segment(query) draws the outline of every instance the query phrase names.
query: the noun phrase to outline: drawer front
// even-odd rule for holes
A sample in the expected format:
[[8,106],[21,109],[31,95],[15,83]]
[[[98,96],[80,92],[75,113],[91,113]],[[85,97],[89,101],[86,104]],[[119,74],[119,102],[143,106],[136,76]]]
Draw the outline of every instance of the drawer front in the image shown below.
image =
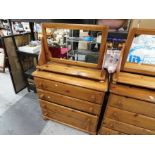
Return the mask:
[[115,84],[111,84],[110,87],[110,91],[111,93],[119,95],[128,97],[137,99],[150,102],[155,103],[155,94],[153,90],[150,90],[142,88],[138,88],[125,85]]
[[111,94],[110,93],[109,102],[108,100],[108,105],[114,107],[124,110],[132,112],[139,114],[145,115],[146,116],[155,118],[155,104],[153,103],[148,102],[135,99],[130,98],[117,95]]
[[104,118],[104,123],[103,121],[102,128],[106,127],[104,128],[109,128],[113,130],[115,130],[122,133],[134,135],[148,135],[153,134],[154,136],[155,132],[154,130],[154,132],[150,130],[134,126],[135,125],[132,125],[118,121],[107,118]]
[[105,117],[121,122],[132,125],[146,129],[151,130],[154,132],[155,132],[155,119],[153,118],[142,115],[136,113],[130,112],[116,108],[109,106],[108,107],[106,110]]
[[65,106],[76,109],[82,111],[96,115],[99,115],[101,109],[101,105],[92,103],[90,102],[78,99],[67,96],[62,95],[57,93],[46,91],[39,89],[38,88],[37,92],[39,96],[40,99],[55,103]]
[[123,135],[125,134],[118,131],[110,129],[111,128],[102,127],[99,132],[100,135]]
[[42,100],[40,100],[40,103],[42,108],[43,114],[44,116],[56,121],[61,122],[63,123],[74,127],[88,132],[91,133],[95,134],[96,133],[97,121],[98,121],[97,116],[92,115],[69,108],[62,106],[49,102]]
[[71,85],[58,82],[54,81],[47,80],[38,78],[35,78],[35,81],[37,88],[50,91],[54,92],[68,96],[73,97],[80,99],[81,99],[95,103],[102,104],[104,95],[104,92],[101,92],[88,89],[84,88]]

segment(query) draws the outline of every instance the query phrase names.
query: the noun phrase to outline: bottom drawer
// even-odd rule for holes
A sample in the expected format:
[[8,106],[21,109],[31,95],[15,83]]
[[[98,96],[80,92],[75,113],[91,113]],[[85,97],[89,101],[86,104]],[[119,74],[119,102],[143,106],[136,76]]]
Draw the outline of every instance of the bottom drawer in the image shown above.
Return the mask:
[[102,127],[99,132],[100,135],[123,135],[125,134],[118,131],[108,128],[104,127]]
[[77,128],[83,131],[87,132],[91,134],[96,134],[97,123],[98,121],[98,117],[93,115],[78,111],[79,110],[73,110],[73,109],[62,106],[49,102],[42,100],[40,100],[40,104],[42,108],[43,114],[44,117],[52,120],[56,120],[57,121],[75,128]]
[[103,128],[107,128],[118,131],[119,132],[126,134],[135,135],[149,135],[153,134],[154,136],[155,132],[150,130],[139,127],[129,124],[121,122],[116,120],[110,119],[105,117],[104,120],[104,122],[103,122],[101,130],[103,130]]

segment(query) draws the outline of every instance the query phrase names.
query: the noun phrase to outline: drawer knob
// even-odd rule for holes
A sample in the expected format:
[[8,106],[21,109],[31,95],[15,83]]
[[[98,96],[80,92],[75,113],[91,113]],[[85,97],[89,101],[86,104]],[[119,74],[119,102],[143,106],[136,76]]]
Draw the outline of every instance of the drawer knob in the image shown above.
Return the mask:
[[56,88],[58,85],[59,84],[55,84]]
[[44,94],[40,94],[39,97],[42,98],[44,97]]
[[44,85],[41,83],[39,83],[38,86],[41,87]]
[[87,118],[89,119],[87,119],[88,123],[91,123],[91,119]]
[[47,112],[43,112],[43,113],[46,117],[48,114]]
[[93,95],[90,97],[93,99],[95,99],[95,96]]
[[120,107],[122,107],[122,102],[120,100],[115,103]]
[[49,99],[52,97],[48,96],[46,97]]
[[115,118],[117,116],[117,112],[113,112],[112,116],[113,115]]
[[113,124],[109,124],[110,127],[113,128],[114,128],[114,125]]

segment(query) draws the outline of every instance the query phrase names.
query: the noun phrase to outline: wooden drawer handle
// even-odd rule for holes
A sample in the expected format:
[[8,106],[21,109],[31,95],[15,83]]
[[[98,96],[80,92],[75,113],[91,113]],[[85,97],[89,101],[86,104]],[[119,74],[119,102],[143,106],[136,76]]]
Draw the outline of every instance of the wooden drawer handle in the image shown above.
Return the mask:
[[114,128],[114,126],[111,122],[109,125],[109,127]]
[[117,116],[117,112],[113,112],[112,116],[113,115],[115,118]]
[[44,84],[40,83],[39,82],[38,87],[43,87],[43,85]]
[[48,114],[48,112],[44,111],[43,113],[46,117]]
[[48,96],[47,95],[47,99],[50,99],[52,97]]
[[95,99],[95,95],[93,95],[92,94],[91,99]]
[[119,100],[116,102],[119,104],[121,104],[121,101]]
[[59,85],[57,84],[53,84],[57,87]]
[[39,97],[42,98],[46,95],[43,94],[40,94]]

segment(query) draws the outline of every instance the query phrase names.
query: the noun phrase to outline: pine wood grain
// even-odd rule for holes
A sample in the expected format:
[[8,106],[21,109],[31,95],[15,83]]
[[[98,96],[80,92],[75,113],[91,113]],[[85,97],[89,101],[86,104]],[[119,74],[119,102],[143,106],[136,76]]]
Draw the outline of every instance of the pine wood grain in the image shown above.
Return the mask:
[[47,63],[55,62],[56,63],[69,65],[76,66],[85,67],[90,68],[97,69],[97,64],[91,63],[87,63],[80,61],[75,61],[67,59],[65,59],[59,58],[61,59],[50,57],[50,61]]
[[83,77],[84,77],[97,80],[105,80],[106,72],[105,73],[101,75],[101,70],[88,68],[84,67],[82,67],[70,65],[63,64],[51,62],[50,64],[46,64],[41,66],[37,66],[37,69],[40,69],[42,71],[46,71],[58,73],[62,74],[66,74],[74,76]]
[[33,74],[34,77],[36,77],[50,80],[64,83],[72,85],[81,87],[90,89],[105,92],[103,91],[107,91],[108,82],[106,81],[98,81],[86,79],[84,79],[76,77],[70,76],[59,74],[40,71],[35,71]]
[[61,83],[59,82],[46,80],[38,78],[35,78],[36,87],[40,89],[41,89],[54,92],[64,95],[80,99],[88,101],[95,103],[102,104],[104,96],[104,92],[101,92],[88,89],[80,87],[77,87],[72,85]]
[[155,119],[153,118],[138,114],[138,113],[129,112],[124,110],[121,110],[117,108],[114,108],[110,106],[109,105],[106,111],[105,117],[116,120],[117,121],[118,121],[129,124],[146,129],[151,130],[154,132],[155,132]]
[[144,115],[146,116],[155,118],[155,104],[153,103],[143,101],[135,99],[125,97],[112,94],[110,94],[110,99],[109,97],[108,105],[114,107],[124,110],[128,111],[133,112]]
[[89,132],[96,132],[97,121],[97,117],[96,116],[85,113],[62,106],[49,102],[41,100],[40,101],[40,102],[43,107],[43,105],[45,106],[43,110],[43,115],[44,115],[49,118],[52,119],[77,127],[81,129],[86,130]]
[[[46,33],[46,29],[48,28],[61,29],[78,30],[86,30],[99,31],[102,33],[101,46],[100,44],[99,57],[98,62],[96,66],[98,69],[102,69],[102,65],[104,57],[104,55],[106,48],[106,43],[108,31],[108,27],[104,26],[96,25],[77,24],[71,24],[55,23],[42,23],[42,29],[44,44],[45,53],[47,61],[48,59],[49,61],[51,57],[52,59],[52,55],[51,55],[49,50],[48,47]],[[61,59],[61,62],[63,62],[67,64],[68,64],[69,61],[67,61],[63,59]],[[72,61],[72,63],[76,63],[77,66],[79,64],[75,62],[77,61]],[[60,61],[60,59],[55,59],[56,62]],[[82,65],[85,63],[80,63],[80,65]],[[87,64],[86,62],[85,64]]]
[[[146,129],[134,126],[134,125],[129,124],[114,120],[113,119],[105,118],[103,123],[102,128],[107,127],[105,128],[110,128],[110,129],[118,131],[118,132],[132,135],[148,135],[152,134],[151,135],[155,134],[155,131],[153,131]],[[103,129],[102,129],[103,131],[105,130]]]
[[117,76],[117,77],[116,79],[114,74],[113,81],[116,82],[125,84],[134,85],[132,86],[137,86],[147,88],[155,89],[155,79],[154,77],[146,76],[135,74],[128,73],[122,72],[120,72]]
[[124,96],[133,98],[141,100],[148,101],[154,103],[155,103],[155,94],[153,90],[142,89],[128,86],[117,84],[118,85],[114,84],[111,84],[110,87],[110,92],[115,94]]
[[92,114],[97,115],[101,114],[100,113],[101,107],[101,105],[96,104],[86,101],[74,98],[67,96],[62,95],[57,93],[47,91],[39,89],[38,88],[37,92],[40,99],[55,103],[65,106],[78,110]]
[[125,134],[118,131],[105,127],[102,127],[99,132],[100,135],[123,135]]
[[151,75],[155,76],[155,65],[142,64],[132,63],[125,63],[124,71],[139,74],[137,73],[147,75]]

